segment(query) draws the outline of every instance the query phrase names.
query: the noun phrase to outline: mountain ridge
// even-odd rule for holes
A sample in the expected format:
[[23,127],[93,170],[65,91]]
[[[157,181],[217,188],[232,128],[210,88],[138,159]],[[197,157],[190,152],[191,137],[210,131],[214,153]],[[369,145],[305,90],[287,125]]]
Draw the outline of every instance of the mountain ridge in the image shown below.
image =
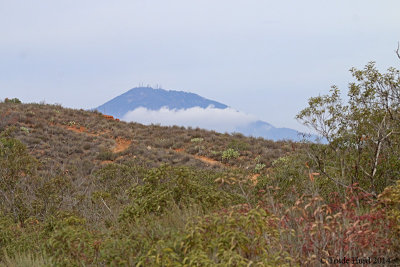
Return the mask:
[[[195,107],[200,107],[205,109],[211,106],[217,109],[225,109],[230,108],[229,106],[219,102],[205,98],[197,94],[188,92],[171,90],[167,90],[159,88],[155,89],[150,87],[135,87],[97,107],[95,109],[102,113],[111,115],[119,119],[124,119],[124,115],[140,107],[143,107],[149,110],[159,110],[162,108],[166,107],[171,110],[184,110]],[[247,136],[260,137],[276,141],[281,140],[285,140],[302,141],[301,133],[293,129],[287,128],[279,128],[275,127],[269,123],[261,120],[254,120],[246,125],[242,125],[235,128],[233,132],[237,132]]]
[[219,102],[207,99],[194,93],[172,90],[167,90],[159,88],[155,89],[150,87],[135,87],[103,104],[94,109],[121,119],[127,112],[139,107],[144,107],[150,110],[158,110],[163,107],[167,107],[171,109],[185,109],[197,106],[204,108],[211,106],[223,109],[227,108],[228,106]]

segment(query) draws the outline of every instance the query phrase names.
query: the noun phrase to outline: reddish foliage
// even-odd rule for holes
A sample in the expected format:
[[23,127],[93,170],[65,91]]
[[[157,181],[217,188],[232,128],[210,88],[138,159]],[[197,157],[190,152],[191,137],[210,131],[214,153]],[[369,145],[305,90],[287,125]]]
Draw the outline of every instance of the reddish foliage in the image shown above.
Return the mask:
[[103,114],[102,116],[107,119],[110,120],[114,120],[118,122],[121,121],[119,119],[112,117],[114,116],[108,115]]
[[304,196],[297,200],[295,204],[284,212],[277,203],[273,203],[273,207],[269,206],[268,210],[275,211],[276,215],[280,218],[280,227],[289,234],[283,241],[291,255],[296,255],[300,262],[304,264],[313,264],[313,261],[346,256],[347,257],[359,257],[364,256],[369,257],[387,255],[390,251],[391,242],[387,235],[391,230],[391,224],[385,218],[383,209],[376,208],[378,204],[377,200],[370,194],[362,192],[356,185],[348,189],[343,200],[338,194],[333,194],[329,202],[324,201],[320,196]]
[[103,115],[103,117],[107,119],[114,120],[114,117],[110,115]]

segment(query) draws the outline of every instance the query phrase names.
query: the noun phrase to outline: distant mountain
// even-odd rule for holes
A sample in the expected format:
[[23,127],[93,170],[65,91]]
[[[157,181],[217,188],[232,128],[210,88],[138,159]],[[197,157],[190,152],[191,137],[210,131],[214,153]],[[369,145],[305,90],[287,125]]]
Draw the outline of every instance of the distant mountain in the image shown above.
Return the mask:
[[[196,107],[206,108],[210,106],[219,109],[225,109],[229,107],[224,104],[211,100],[205,98],[193,93],[178,91],[170,91],[162,89],[154,89],[150,87],[138,87],[132,89],[121,95],[116,97],[100,106],[95,109],[105,114],[111,115],[117,118],[122,119],[127,113],[140,107],[143,107],[149,110],[159,110],[163,107],[167,107],[169,109],[181,110]],[[258,121],[251,122],[247,125],[235,128],[235,132],[241,133],[247,136],[260,137],[277,141],[278,140],[287,140],[300,141],[302,138],[296,130],[285,128],[277,128],[266,122],[258,120]]]
[[170,109],[186,109],[197,106],[202,108],[206,108],[209,106],[214,106],[215,108],[224,109],[228,107],[228,106],[218,102],[210,100],[193,93],[188,93],[188,92],[159,89],[154,89],[150,87],[138,87],[132,89],[121,95],[116,97],[100,106],[95,109],[105,114],[108,114],[120,119],[128,112],[140,107],[144,107],[150,110],[158,110],[163,107],[167,107]]
[[245,136],[262,137],[267,139],[276,140],[281,140],[283,139],[288,140],[299,141],[303,138],[300,136],[298,131],[288,128],[277,128],[266,122],[258,120],[247,125],[243,127],[238,127],[236,131],[245,135]]

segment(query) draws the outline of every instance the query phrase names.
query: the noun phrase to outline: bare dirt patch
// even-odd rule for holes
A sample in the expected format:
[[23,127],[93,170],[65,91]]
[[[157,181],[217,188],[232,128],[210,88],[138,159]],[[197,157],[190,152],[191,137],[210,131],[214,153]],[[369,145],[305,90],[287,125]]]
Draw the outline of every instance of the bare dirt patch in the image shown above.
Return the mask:
[[107,161],[101,161],[101,163],[99,164],[103,165],[113,163],[113,161],[109,160],[105,160]]
[[116,138],[115,141],[116,141],[116,145],[112,151],[114,152],[112,153],[117,153],[121,152],[125,150],[129,147],[132,142],[129,140],[121,138]]
[[216,165],[225,166],[224,164],[220,162],[210,158],[203,156],[193,155],[194,157],[195,158],[200,160],[204,162],[205,163],[212,165]]
[[194,155],[185,152],[184,149],[185,148],[177,148],[179,149],[174,149],[174,151],[179,153],[183,153],[189,156],[194,157],[194,158],[199,160],[207,164],[212,165],[225,166],[227,166],[222,163],[213,159],[204,156]]
[[57,125],[60,126],[62,128],[72,131],[76,133],[84,133],[91,136],[99,136],[99,134],[89,132],[84,126],[79,126],[75,127],[73,126]]

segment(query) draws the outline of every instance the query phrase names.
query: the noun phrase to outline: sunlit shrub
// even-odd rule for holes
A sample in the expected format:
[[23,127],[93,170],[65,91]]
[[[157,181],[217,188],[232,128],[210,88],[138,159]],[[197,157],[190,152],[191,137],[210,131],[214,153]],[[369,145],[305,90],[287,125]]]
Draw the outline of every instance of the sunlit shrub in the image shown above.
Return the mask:
[[239,157],[240,155],[240,153],[236,150],[232,148],[230,148],[222,152],[222,160],[226,160],[235,159]]
[[260,173],[266,166],[265,164],[261,163],[257,163],[254,169],[255,174],[256,173]]
[[202,138],[196,137],[198,138],[192,138],[191,141],[193,143],[199,143],[204,141],[204,139]]

